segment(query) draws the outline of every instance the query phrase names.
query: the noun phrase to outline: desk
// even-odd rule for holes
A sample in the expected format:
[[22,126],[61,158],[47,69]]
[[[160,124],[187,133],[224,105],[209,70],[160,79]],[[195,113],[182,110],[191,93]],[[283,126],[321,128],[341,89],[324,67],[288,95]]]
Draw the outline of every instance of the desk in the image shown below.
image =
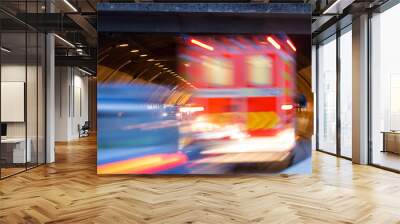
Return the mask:
[[383,134],[383,151],[381,152],[390,152],[398,154],[400,154],[400,131],[385,131],[387,132],[382,132]]
[[[2,151],[1,153],[3,158],[5,158],[7,162],[14,163],[20,163],[31,162],[31,145],[32,143],[30,138],[27,139],[27,143],[26,152],[25,149],[25,138],[4,138],[6,139],[1,139]],[[7,154],[12,154],[12,156]],[[12,148],[9,147],[12,146]]]

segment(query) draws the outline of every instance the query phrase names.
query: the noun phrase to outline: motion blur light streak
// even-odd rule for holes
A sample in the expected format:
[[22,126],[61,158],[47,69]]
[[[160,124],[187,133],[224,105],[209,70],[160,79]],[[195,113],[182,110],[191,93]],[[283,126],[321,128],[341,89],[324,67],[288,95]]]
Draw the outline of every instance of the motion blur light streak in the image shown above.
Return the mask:
[[281,108],[283,110],[289,110],[293,109],[293,105],[282,105]]
[[144,157],[127,160],[112,163],[104,165],[98,166],[98,174],[106,173],[135,174],[140,174],[153,173],[157,171],[166,169],[178,166],[183,164],[187,161],[187,157],[179,152],[174,154],[159,154],[147,156]]
[[288,38],[286,41],[287,43],[293,51],[296,51],[297,50],[295,46],[293,44]]
[[[296,85],[296,62],[295,52],[287,45],[288,35],[170,35],[148,35],[124,33],[133,43],[145,43],[137,47],[141,53],[136,55],[137,59],[121,65],[121,61],[114,59],[125,52],[131,59],[133,48],[118,49],[111,44],[104,46],[110,56],[100,62],[98,74],[98,174],[194,174],[271,173],[283,172],[293,164],[294,158],[300,162],[312,153],[304,153],[298,156],[295,151],[303,149],[302,139],[296,139],[295,123],[296,119],[295,101]],[[112,42],[101,39],[100,43],[123,43],[128,38],[114,39],[117,35],[105,35],[100,38],[111,38]]]
[[179,108],[179,111],[182,112],[193,112],[191,113],[196,112],[204,111],[204,107],[183,107]]
[[268,42],[272,44],[275,48],[280,49],[281,49],[281,46],[274,40],[276,39],[274,39],[270,36],[268,36],[267,39]]
[[210,46],[195,39],[191,39],[190,42],[196,45],[206,49],[210,51],[213,51],[214,49],[214,47]]
[[241,163],[245,162],[248,163],[255,163],[276,162],[281,162],[285,160],[289,155],[290,157],[290,152],[275,153],[251,153],[247,152],[245,153],[225,154],[213,156],[214,157],[207,157],[203,159],[196,161],[196,164],[215,164],[226,163],[224,164]]
[[294,147],[295,141],[294,130],[290,129],[289,130],[285,130],[280,133],[276,136],[267,137],[249,138],[242,139],[235,141],[223,142],[225,143],[221,145],[217,145],[209,149],[202,152],[202,154],[218,154],[235,153],[258,152],[287,152]]
[[128,47],[130,45],[125,43],[124,44],[120,44],[116,46],[118,47]]

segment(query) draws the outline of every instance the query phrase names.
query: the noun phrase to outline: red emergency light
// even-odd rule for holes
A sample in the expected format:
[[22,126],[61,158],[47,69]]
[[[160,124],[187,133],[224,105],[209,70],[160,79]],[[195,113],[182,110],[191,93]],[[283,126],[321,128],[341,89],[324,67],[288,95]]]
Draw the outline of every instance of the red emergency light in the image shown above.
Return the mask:
[[293,43],[288,39],[287,38],[286,42],[294,52],[295,51],[297,50]]
[[281,49],[281,46],[277,43],[275,39],[270,36],[268,36],[267,39],[268,42],[272,44],[275,48],[280,49]]

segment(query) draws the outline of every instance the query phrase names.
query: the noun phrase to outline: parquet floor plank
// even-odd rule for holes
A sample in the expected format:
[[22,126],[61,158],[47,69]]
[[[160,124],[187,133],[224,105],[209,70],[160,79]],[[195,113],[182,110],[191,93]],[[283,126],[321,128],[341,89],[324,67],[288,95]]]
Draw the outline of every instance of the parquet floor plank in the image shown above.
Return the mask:
[[91,137],[64,144],[56,144],[56,163],[42,166],[0,181],[0,223],[144,223],[187,223],[351,223],[400,223],[400,175],[372,167],[355,165],[348,161],[317,152],[313,156],[313,175],[249,176],[149,176],[97,176],[96,171],[96,138]]

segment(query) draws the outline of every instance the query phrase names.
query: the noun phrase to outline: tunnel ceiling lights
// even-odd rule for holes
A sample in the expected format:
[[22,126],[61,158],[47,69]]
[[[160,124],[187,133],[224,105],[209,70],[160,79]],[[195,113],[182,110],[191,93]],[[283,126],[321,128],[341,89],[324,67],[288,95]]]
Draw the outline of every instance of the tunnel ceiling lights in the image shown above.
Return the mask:
[[292,50],[296,52],[297,49],[296,48],[292,42],[288,39],[286,41],[289,46]]
[[147,57],[149,55],[145,54],[141,54],[140,57]]
[[123,47],[127,47],[130,45],[126,43],[122,44],[120,44],[116,46],[120,48]]
[[215,50],[213,49],[215,48],[202,42],[195,39],[191,39],[190,42],[193,44],[208,50],[211,51]]
[[273,45],[276,49],[281,49],[281,47],[275,40],[275,39],[270,36],[268,36],[267,39],[267,41]]
[[147,59],[147,61],[151,62],[155,60],[153,59]]
[[137,49],[133,49],[129,52],[134,53],[136,53],[140,51]]

